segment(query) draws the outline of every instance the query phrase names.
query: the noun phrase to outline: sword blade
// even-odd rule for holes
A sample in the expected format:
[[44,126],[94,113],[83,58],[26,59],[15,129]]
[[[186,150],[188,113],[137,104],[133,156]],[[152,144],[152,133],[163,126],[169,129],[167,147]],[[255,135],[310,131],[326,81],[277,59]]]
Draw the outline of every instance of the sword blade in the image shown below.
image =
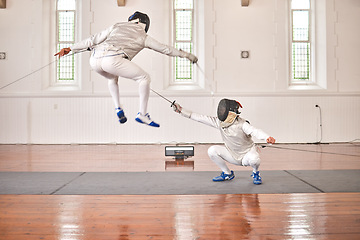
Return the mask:
[[170,103],[174,103],[162,95],[150,88],[150,90],[156,94]]

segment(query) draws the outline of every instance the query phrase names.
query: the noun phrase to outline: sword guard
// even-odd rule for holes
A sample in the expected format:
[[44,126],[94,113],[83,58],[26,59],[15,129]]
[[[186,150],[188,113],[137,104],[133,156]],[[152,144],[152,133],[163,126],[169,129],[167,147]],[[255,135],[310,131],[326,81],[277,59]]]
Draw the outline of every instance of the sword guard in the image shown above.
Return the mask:
[[171,105],[170,107],[173,107],[176,101],[177,100],[174,100]]

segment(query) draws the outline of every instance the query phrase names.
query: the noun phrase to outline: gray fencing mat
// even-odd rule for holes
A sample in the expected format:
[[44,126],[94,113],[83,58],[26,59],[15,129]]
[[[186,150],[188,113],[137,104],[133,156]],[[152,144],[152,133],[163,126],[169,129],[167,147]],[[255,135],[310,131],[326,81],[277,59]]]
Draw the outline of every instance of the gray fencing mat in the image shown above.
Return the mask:
[[250,171],[241,171],[235,172],[236,177],[232,181],[218,182],[213,182],[212,178],[218,175],[221,172],[81,172],[0,172],[0,194],[39,194],[50,195],[54,194],[63,195],[170,195],[174,194],[178,195],[207,194],[233,194],[256,193],[306,193],[329,192],[360,192],[360,170],[300,170],[298,171],[261,171],[261,175],[263,179],[263,184],[259,185],[253,185]]

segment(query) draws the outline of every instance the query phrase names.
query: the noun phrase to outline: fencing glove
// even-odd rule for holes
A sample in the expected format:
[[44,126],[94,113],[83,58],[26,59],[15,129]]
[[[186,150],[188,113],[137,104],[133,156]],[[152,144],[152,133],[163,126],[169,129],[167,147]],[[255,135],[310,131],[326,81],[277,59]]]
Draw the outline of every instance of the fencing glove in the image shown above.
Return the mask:
[[193,64],[196,63],[197,63],[198,59],[196,56],[190,53],[188,53],[186,57],[186,58],[192,62]]
[[172,106],[174,111],[178,113],[181,113],[182,108],[178,103],[174,103]]
[[198,59],[196,56],[188,52],[184,51],[181,49],[179,50],[184,53],[185,53],[185,57],[193,63],[197,63]]
[[181,107],[178,103],[174,103],[172,106],[174,111],[178,113],[184,117],[189,118],[191,117],[192,113],[192,112],[185,109]]

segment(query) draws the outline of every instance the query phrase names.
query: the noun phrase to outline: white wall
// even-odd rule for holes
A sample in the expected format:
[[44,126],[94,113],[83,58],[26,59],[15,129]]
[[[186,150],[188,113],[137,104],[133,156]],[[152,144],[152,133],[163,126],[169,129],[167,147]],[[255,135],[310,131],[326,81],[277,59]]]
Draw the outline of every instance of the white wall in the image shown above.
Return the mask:
[[[292,90],[288,85],[286,10],[286,0],[251,0],[249,7],[241,7],[241,0],[198,0],[202,13],[199,23],[205,36],[199,39],[198,46],[204,48],[198,59],[205,69],[206,81],[205,90],[189,91],[167,90],[170,58],[145,49],[133,61],[149,72],[152,78],[152,88],[171,99],[175,99],[183,106],[197,112],[211,115],[215,114],[217,103],[222,97],[237,98],[244,106],[242,115],[254,125],[274,136],[280,142],[317,142],[321,138],[319,109],[314,106],[319,105],[322,111],[322,142],[345,142],[360,138],[360,44],[360,28],[353,27],[355,22],[360,22],[360,0],[317,0],[322,8],[324,28],[317,30],[318,37],[326,39],[322,56],[326,60],[318,62],[319,68],[325,69],[326,89]],[[118,124],[105,79],[89,69],[88,63],[89,53],[80,55],[81,67],[81,88],[75,91],[54,89],[49,78],[52,65],[0,91],[0,143],[38,143],[42,144],[73,143],[154,143],[185,142],[221,142],[220,136],[216,130],[184,118],[173,112],[168,103],[154,94],[150,97],[149,108],[152,118],[161,124],[159,130],[141,125],[133,120],[138,107],[137,84],[127,79],[120,79],[122,101],[129,119],[125,125]],[[7,9],[0,9],[0,52],[6,52],[9,59],[0,61],[0,87],[22,77],[54,60],[53,55],[50,5],[48,0],[37,0],[27,1],[13,0],[7,2]],[[115,0],[97,1],[86,1],[82,0],[80,40],[118,21],[126,21],[127,17],[136,10],[147,12],[151,19],[149,34],[164,43],[170,44],[170,0],[128,0],[125,7],[118,7]],[[250,50],[250,58],[246,60],[240,58],[240,50]],[[205,78],[201,72],[197,72],[198,78]]]

